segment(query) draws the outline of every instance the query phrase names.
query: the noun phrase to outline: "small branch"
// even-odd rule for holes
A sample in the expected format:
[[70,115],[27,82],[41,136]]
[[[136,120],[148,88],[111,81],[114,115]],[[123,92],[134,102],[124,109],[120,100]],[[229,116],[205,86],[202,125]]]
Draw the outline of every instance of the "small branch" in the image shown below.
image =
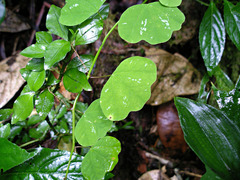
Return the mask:
[[65,103],[67,102],[62,101],[64,100],[60,98],[56,95],[50,90],[50,87],[48,87],[48,91],[56,98],[60,101],[67,107],[68,107],[70,106]]
[[45,119],[48,124],[52,130],[53,130],[55,135],[58,135],[59,134],[56,130],[53,125],[47,117],[46,119]]
[[81,59],[77,52],[72,45],[71,43],[71,45],[72,49],[75,53],[78,58],[81,62],[86,70],[87,72],[88,70],[86,66],[82,60]]
[[148,1],[146,0],[145,0],[141,3],[144,4]]
[[203,175],[193,173],[188,171],[179,171],[180,174],[184,174],[195,177],[201,178],[202,176]]
[[210,5],[200,0],[196,0],[197,2],[203,5],[208,7]]
[[148,152],[145,153],[146,157],[154,159],[156,159],[162,164],[170,166],[168,167],[173,167],[173,163],[168,160],[167,160],[155,155]]
[[106,75],[104,76],[92,76],[90,77],[91,79],[104,78],[110,77],[112,75]]

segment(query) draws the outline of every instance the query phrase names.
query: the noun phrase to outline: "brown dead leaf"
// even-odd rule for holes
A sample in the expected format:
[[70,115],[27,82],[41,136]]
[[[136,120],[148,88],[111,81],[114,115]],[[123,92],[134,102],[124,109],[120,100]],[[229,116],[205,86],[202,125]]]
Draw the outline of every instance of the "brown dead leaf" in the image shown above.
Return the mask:
[[0,108],[2,108],[15,94],[24,83],[25,81],[22,77],[20,73],[20,69],[26,66],[27,63],[30,59],[19,54],[17,54],[12,56],[11,56],[0,62]]
[[138,180],[161,180],[159,179],[164,180],[170,180],[167,175],[162,172],[160,171],[162,170],[153,170],[149,171],[143,174]]
[[192,65],[186,58],[177,53],[173,55],[163,50],[154,48],[145,49],[146,57],[154,61],[157,66],[157,80],[152,86],[152,93],[151,97],[147,103],[148,104],[156,106],[172,100],[176,96],[190,95],[198,93],[200,86],[201,79],[200,78],[200,74]]

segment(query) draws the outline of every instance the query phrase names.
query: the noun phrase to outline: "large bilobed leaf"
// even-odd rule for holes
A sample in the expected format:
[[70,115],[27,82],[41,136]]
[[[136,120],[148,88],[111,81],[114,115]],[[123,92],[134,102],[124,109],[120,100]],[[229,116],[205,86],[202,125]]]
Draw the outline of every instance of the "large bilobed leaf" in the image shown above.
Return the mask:
[[118,161],[118,154],[119,154],[121,150],[121,146],[119,141],[115,138],[114,137],[106,136],[98,141],[95,145],[91,147],[91,148],[87,154],[84,158],[82,164],[82,173],[86,179],[91,180],[99,180],[104,178],[105,173],[111,171],[117,163]]
[[44,69],[44,59],[42,58],[35,58],[31,59],[28,63],[27,62],[26,69],[33,71],[38,71],[36,72],[43,71]]
[[154,62],[149,59],[142,57],[134,56],[136,57],[131,57],[125,60],[119,65],[105,85],[102,90],[100,98],[100,104],[103,112],[107,118],[114,121],[118,120],[122,120],[127,117],[128,113],[132,111],[137,111],[141,109],[150,97],[151,93],[151,85],[155,82],[157,74],[156,73],[156,66]]
[[176,7],[180,5],[182,1],[183,0],[159,0],[161,4],[163,4],[165,6],[172,7]]
[[92,89],[91,85],[89,83],[85,74],[81,72],[76,68],[72,69],[71,69],[65,72],[63,79],[63,83],[65,88],[70,92],[76,93],[80,93],[82,90],[83,89],[87,91],[91,91]]
[[111,129],[112,125],[113,122],[107,119],[103,113],[101,108],[100,105],[100,99],[96,100],[89,106],[87,110],[78,122],[76,126],[75,135],[76,138],[79,144],[83,146],[91,146],[95,144],[99,139],[105,136],[107,132]]
[[235,6],[230,2],[226,0],[224,0],[224,18],[226,29],[227,32],[230,38],[239,50],[240,50],[240,22],[240,3],[238,2],[239,3]]
[[224,22],[223,21],[220,13],[216,7],[213,1],[211,1],[209,7],[205,13],[200,26],[199,33],[200,50],[203,58],[204,60],[205,65],[210,76],[213,74],[213,70],[219,63],[221,59],[223,52],[225,44],[225,38],[226,38]]
[[[0,138],[0,152],[1,156],[0,161],[0,170],[4,172],[20,164],[36,155],[37,151],[30,153],[29,153],[25,150],[20,148],[20,147],[4,138]],[[0,179],[6,179],[1,176],[3,175],[0,175]],[[19,177],[17,176],[15,176],[15,179]]]
[[52,37],[50,33],[43,31],[38,31],[40,32],[36,32],[36,39],[37,43],[42,44],[48,44],[52,42]]
[[5,17],[6,8],[5,7],[5,0],[0,0],[0,25],[2,23]]
[[34,44],[24,49],[20,54],[27,57],[32,58],[40,58],[44,57],[44,54],[47,47],[47,44]]
[[202,176],[201,180],[224,180],[221,178],[217,175],[209,168],[206,166],[206,173]]
[[74,27],[75,32],[77,29],[78,33],[76,34],[75,45],[79,45],[88,44],[95,42],[99,38],[102,33],[103,27],[103,20],[104,20],[108,17],[109,9],[109,5],[108,4],[102,5],[98,13],[95,14],[79,25]]
[[66,5],[62,8],[61,13],[60,20],[59,18],[60,23],[68,26],[72,26],[80,24],[94,14],[98,12],[98,11],[105,1],[106,0],[80,0],[82,1],[76,0],[69,0],[71,1],[67,1]]
[[49,44],[49,45],[46,50],[44,57],[45,57],[44,67],[45,71],[46,69],[50,69],[54,64],[60,61],[65,58],[66,54],[71,50],[71,46],[69,42],[64,40],[56,40]]
[[41,93],[36,99],[35,103],[36,105],[36,109],[40,117],[42,117],[42,119],[45,119],[50,111],[51,111],[51,109],[54,104],[54,98],[53,94],[51,94],[47,89]]
[[179,116],[182,129],[183,130],[185,139],[191,148],[198,156],[204,164],[210,168],[219,176],[224,179],[239,179],[240,177],[239,166],[240,168],[240,130],[237,126],[224,112],[217,109],[209,105],[192,101],[193,100],[182,98],[175,98],[175,104],[177,108]]
[[10,131],[11,127],[10,129],[10,123],[8,123],[4,125],[0,124],[0,138],[8,138],[9,134],[10,136]]
[[[46,24],[47,29],[52,33],[61,37],[66,40],[68,40],[68,28],[59,22],[59,18],[61,14],[61,8],[54,6],[56,5],[51,5],[51,6],[47,15]],[[78,19],[78,16],[74,17],[77,19]]]
[[[18,166],[10,170],[5,172],[2,176],[0,174],[0,177],[4,179],[5,180],[11,180],[28,179],[39,180],[43,179],[52,180],[63,180],[65,176],[70,153],[66,151],[63,151],[55,149],[55,150],[51,149],[43,148],[38,155],[33,157],[33,158]],[[84,180],[84,179],[81,172],[81,166],[83,157],[78,155],[74,154],[72,158],[72,159],[69,171],[67,178],[69,180],[77,179],[78,180]],[[19,157],[18,154],[17,157]]]
[[13,112],[13,110],[11,109],[0,109],[0,121],[2,121],[8,119]]
[[36,91],[40,89],[42,86],[45,80],[45,77],[46,73],[44,69],[43,71],[38,72],[34,71],[31,72],[28,77],[27,80],[28,85],[32,91]]
[[182,12],[177,8],[172,8],[166,7],[160,4],[160,2],[154,2],[154,3],[135,5],[127,9],[122,15],[119,21],[119,25],[118,29],[120,37],[126,41],[132,43],[136,43],[142,40],[144,40],[151,44],[156,44],[168,41],[171,38],[172,32],[180,29],[183,22],[184,22],[185,18]]
[[13,105],[13,113],[11,121],[12,125],[13,124],[17,123],[18,121],[22,121],[26,119],[31,113],[33,109],[33,98],[34,94],[33,92],[29,92],[21,95],[17,98]]

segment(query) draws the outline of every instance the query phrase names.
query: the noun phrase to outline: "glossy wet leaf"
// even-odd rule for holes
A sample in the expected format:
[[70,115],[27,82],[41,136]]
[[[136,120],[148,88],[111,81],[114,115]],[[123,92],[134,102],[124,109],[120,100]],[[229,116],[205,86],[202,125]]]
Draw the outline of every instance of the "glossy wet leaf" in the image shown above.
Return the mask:
[[50,111],[51,111],[52,107],[54,104],[54,98],[53,94],[51,94],[48,90],[47,88],[46,90],[45,90],[37,97],[35,102],[36,108],[37,111],[40,117],[42,117],[42,119],[45,119]]
[[198,101],[203,103],[207,103],[207,101],[211,92],[210,89],[208,92],[207,88],[207,84],[209,81],[210,80],[208,74],[205,74],[202,79],[201,82],[201,83],[198,96]]
[[45,44],[34,44],[24,49],[20,54],[27,57],[32,58],[40,58],[44,57],[45,49],[46,51],[47,45]]
[[8,123],[4,125],[2,124],[0,124],[0,138],[8,138],[8,137],[10,134],[10,123]]
[[237,126],[224,112],[217,109],[209,105],[201,103],[195,102],[189,99],[179,98],[175,98],[175,104],[177,108],[180,120],[181,125],[184,135],[186,141],[194,152],[196,153],[203,163],[213,170],[217,175],[224,179],[239,179],[240,177],[239,166],[240,168],[240,139],[238,138],[240,134],[240,130]]
[[213,70],[219,63],[221,59],[223,52],[225,44],[225,38],[226,38],[224,22],[223,21],[220,13],[216,7],[213,1],[211,1],[209,6],[206,12],[205,13],[200,26],[199,33],[200,50],[206,67],[208,72],[210,76],[213,74]]
[[46,74],[45,70],[38,72],[32,71],[29,75],[27,81],[28,85],[32,91],[36,91],[40,89],[42,86],[45,80],[45,76]]
[[201,180],[224,180],[221,178],[217,175],[209,168],[206,166],[206,173],[202,176]]
[[[68,40],[68,28],[59,22],[59,18],[61,14],[61,8],[58,7],[54,5],[51,5],[51,6],[47,15],[46,24],[47,29],[53,34],[57,35],[61,37],[66,40]],[[77,19],[76,16],[75,18]]]
[[[69,64],[68,63],[67,70],[77,68],[79,72],[80,71],[84,73],[88,72],[88,71],[90,68],[92,64],[94,57],[93,55],[84,54],[79,56],[81,60],[81,62],[78,58],[78,57],[73,58]],[[84,65],[82,63],[83,61]]]
[[185,18],[182,12],[177,8],[172,8],[166,7],[162,5],[158,2],[154,2],[154,3],[135,5],[127,9],[122,15],[119,21],[118,31],[121,38],[131,43],[136,43],[143,40],[151,44],[156,44],[168,41],[171,38],[172,32],[180,29],[183,22],[184,22]]
[[92,102],[92,103],[88,108],[87,110],[78,122],[76,126],[75,135],[76,138],[79,144],[83,146],[91,146],[95,144],[99,139],[105,136],[107,132],[111,129],[113,122],[111,121],[104,115],[100,106],[100,101],[99,99]]
[[52,42],[52,37],[50,33],[43,31],[38,31],[40,32],[36,32],[36,39],[37,43],[42,44],[48,44]]
[[79,45],[88,44],[95,42],[99,38],[102,33],[104,20],[108,17],[109,10],[109,6],[107,3],[106,5],[102,5],[98,13],[95,14],[79,25],[74,27],[75,32],[77,29],[78,33],[76,34],[75,45]]
[[[63,180],[65,176],[68,162],[70,154],[69,152],[55,149],[55,150],[51,149],[43,148],[39,153],[38,155],[33,157],[33,158],[18,166],[4,173],[1,177],[6,180],[8,180],[29,179],[31,176],[31,179],[36,180],[44,179],[51,180]],[[77,155],[73,153],[73,156],[70,167],[69,172],[67,179],[70,180],[76,179],[80,180],[84,180],[84,179],[81,173],[82,156]]]
[[[20,164],[29,159],[35,155],[36,155],[36,152],[29,153],[25,150],[20,148],[20,147],[4,138],[0,138],[0,152],[1,156],[0,161],[0,170],[2,170],[4,172]],[[1,174],[0,177],[2,179],[6,179],[2,177],[2,175]]]
[[45,135],[49,129],[50,128],[47,122],[45,121],[41,122],[37,127],[38,128],[33,128],[29,129],[29,135],[30,137],[35,139],[42,138],[44,135],[45,137]]
[[214,77],[215,75],[217,86],[218,88],[224,91],[229,91],[233,89],[234,87],[234,85],[232,81],[226,73],[225,73],[219,66],[215,68]]
[[240,14],[240,5],[239,1],[235,7],[230,1],[224,0],[224,23],[225,21],[226,30],[229,36],[232,41],[236,46],[240,51],[240,49]]
[[70,92],[77,93],[81,92],[82,90],[83,89],[87,91],[91,91],[92,89],[91,85],[89,83],[85,74],[81,72],[76,68],[75,69],[71,69],[65,72],[63,79],[63,83],[65,88]]
[[21,68],[20,71],[21,75],[24,79],[24,80],[28,81],[27,80],[29,76],[32,71],[26,68]]
[[29,118],[27,122],[27,125],[30,126],[34,125],[44,120],[38,115],[33,115],[30,117]]
[[46,81],[47,81],[46,84],[47,85],[55,85],[60,82],[59,81],[59,80],[55,78],[55,77],[52,72],[49,72],[48,77]]
[[100,100],[100,104],[104,114],[108,119],[113,120],[122,120],[127,117],[128,113],[132,111],[137,111],[141,109],[150,97],[151,93],[151,85],[155,82],[157,74],[156,73],[156,66],[153,61],[149,59],[137,56],[131,57],[123,61],[117,68],[113,73],[110,78],[104,86],[101,93]]
[[31,113],[33,109],[33,99],[34,93],[30,92],[31,93],[26,93],[22,95],[19,96],[15,101],[13,105],[13,113],[11,121],[12,125],[13,124],[17,123],[18,121],[22,121],[26,119]]
[[94,14],[98,12],[98,11],[105,1],[106,0],[80,0],[82,1],[76,0],[69,0],[71,1],[67,1],[66,5],[62,8],[61,13],[60,20],[59,18],[60,23],[68,26],[72,26],[80,24]]
[[121,146],[119,141],[115,138],[114,137],[106,136],[101,139],[93,146],[91,148],[87,154],[84,158],[82,164],[82,173],[86,179],[91,180],[96,180],[103,179],[105,175],[105,173],[110,171],[114,168],[118,161],[118,154],[119,154],[121,150]]
[[5,0],[1,0],[0,3],[0,25],[2,23],[5,17],[6,10],[5,5]]
[[8,119],[13,112],[13,110],[11,109],[0,109],[0,121],[2,121]]
[[27,62],[26,69],[33,71],[39,71],[37,72],[42,71],[44,70],[44,59],[42,58],[35,58],[31,59],[28,63]]
[[44,57],[45,57],[44,67],[45,71],[46,69],[50,69],[54,64],[60,61],[65,58],[66,54],[71,50],[71,47],[69,42],[64,40],[56,40],[49,44],[49,45],[46,50]]
[[159,0],[161,4],[163,4],[165,6],[172,7],[176,7],[180,5],[182,1],[183,0]]

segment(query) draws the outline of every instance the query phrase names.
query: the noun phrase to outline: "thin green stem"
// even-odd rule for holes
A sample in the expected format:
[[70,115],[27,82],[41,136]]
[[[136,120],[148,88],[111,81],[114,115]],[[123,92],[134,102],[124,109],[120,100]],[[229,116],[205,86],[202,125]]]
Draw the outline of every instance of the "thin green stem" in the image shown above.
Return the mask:
[[141,3],[144,4],[148,1],[146,0],[145,0]]
[[94,58],[93,62],[87,75],[87,79],[89,79],[94,66],[99,55],[108,37],[118,24],[119,22],[120,21],[116,22],[116,23],[111,29],[108,33],[103,40],[103,41],[96,54]]
[[45,119],[48,124],[53,131],[55,135],[58,135],[59,134],[56,130],[53,125],[47,117],[46,119]]
[[203,5],[208,7],[210,5],[200,0],[196,0],[197,2]]

